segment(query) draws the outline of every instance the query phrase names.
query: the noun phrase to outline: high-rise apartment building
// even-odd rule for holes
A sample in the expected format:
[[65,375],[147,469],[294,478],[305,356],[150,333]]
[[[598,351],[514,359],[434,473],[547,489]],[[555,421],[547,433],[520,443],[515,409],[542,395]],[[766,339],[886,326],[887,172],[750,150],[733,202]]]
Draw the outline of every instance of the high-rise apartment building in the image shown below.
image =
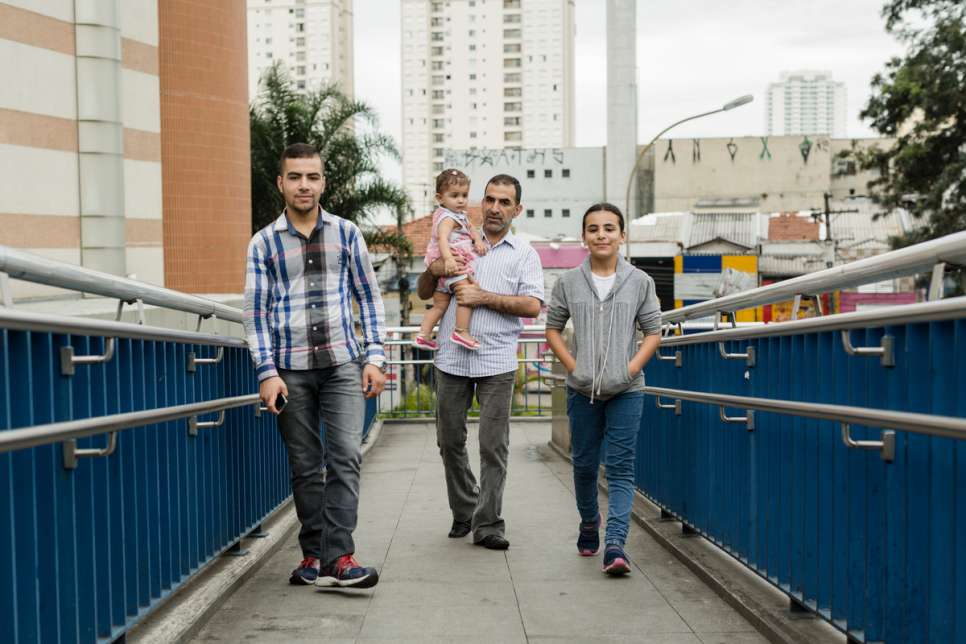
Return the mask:
[[432,209],[435,174],[442,169],[446,149],[479,149],[569,147],[573,145],[574,120],[574,0],[402,0],[402,111],[403,181],[417,215]]
[[349,97],[353,96],[353,55],[352,0],[248,0],[248,51],[249,97],[255,97],[259,80],[264,71],[277,61],[283,61],[298,89],[313,89],[324,83],[336,82]]
[[769,135],[823,134],[838,137],[846,137],[846,88],[844,83],[832,81],[831,72],[803,70],[782,73],[780,82],[769,84],[767,102],[767,130]]

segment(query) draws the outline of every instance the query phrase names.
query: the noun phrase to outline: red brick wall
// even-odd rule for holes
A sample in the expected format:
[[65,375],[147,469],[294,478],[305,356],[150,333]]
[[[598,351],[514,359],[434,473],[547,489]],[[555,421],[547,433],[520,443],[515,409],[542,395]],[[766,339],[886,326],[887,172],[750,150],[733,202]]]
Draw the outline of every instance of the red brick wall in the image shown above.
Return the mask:
[[239,292],[243,289],[246,247],[251,235],[250,168],[247,81],[246,4],[237,0],[159,0],[159,34],[163,229],[166,287],[189,292]]

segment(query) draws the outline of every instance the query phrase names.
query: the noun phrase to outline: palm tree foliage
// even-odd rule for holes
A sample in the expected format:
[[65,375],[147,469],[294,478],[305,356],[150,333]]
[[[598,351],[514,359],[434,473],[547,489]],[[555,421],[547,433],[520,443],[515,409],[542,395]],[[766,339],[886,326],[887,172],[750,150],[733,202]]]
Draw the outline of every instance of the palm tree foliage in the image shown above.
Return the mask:
[[[371,224],[376,210],[387,208],[400,215],[408,210],[408,199],[402,188],[379,176],[378,161],[384,157],[399,159],[399,153],[391,136],[378,131],[377,115],[368,104],[347,98],[336,85],[326,85],[311,91],[297,90],[283,65],[276,62],[262,77],[258,94],[250,107],[252,223],[255,232],[278,217],[285,205],[276,185],[279,159],[286,145],[297,142],[309,143],[318,149],[325,162],[326,187],[320,203],[325,210],[356,223],[363,231],[369,244],[387,246],[395,253],[409,255],[412,246],[403,235],[379,229]],[[360,126],[365,126],[363,134],[358,131]]]

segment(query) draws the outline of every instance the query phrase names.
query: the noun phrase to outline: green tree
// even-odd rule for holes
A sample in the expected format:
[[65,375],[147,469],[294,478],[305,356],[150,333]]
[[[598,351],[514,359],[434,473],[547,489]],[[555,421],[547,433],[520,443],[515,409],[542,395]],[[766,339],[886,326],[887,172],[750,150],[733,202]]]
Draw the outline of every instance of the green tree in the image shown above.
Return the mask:
[[304,142],[316,146],[325,162],[326,188],[320,202],[323,208],[360,226],[370,246],[382,245],[398,255],[409,255],[411,244],[402,234],[386,231],[372,225],[373,217],[378,210],[388,208],[400,218],[409,208],[407,196],[401,187],[383,179],[379,174],[378,161],[384,157],[399,159],[399,153],[392,138],[378,131],[377,115],[367,103],[349,99],[333,84],[309,91],[297,91],[283,64],[275,63],[261,78],[258,95],[250,106],[252,222],[253,231],[257,231],[278,217],[285,205],[276,185],[279,159],[284,148],[291,143]]
[[896,138],[896,144],[887,149],[870,150],[856,154],[865,169],[879,169],[880,175],[868,185],[873,199],[887,209],[902,207],[921,220],[921,227],[894,241],[895,246],[904,246],[966,229],[966,3],[961,0],[888,0],[882,11],[887,30],[908,46],[905,55],[888,60],[884,70],[872,79],[872,95],[861,113],[881,135]]

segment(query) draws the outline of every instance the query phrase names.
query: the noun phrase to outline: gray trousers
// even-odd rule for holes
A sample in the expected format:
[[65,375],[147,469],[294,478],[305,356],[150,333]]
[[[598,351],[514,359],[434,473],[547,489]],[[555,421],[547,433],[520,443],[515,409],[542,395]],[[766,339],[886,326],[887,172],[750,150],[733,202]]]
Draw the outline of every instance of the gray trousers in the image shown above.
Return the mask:
[[[475,543],[492,534],[503,536],[506,526],[501,516],[503,491],[505,486],[509,448],[509,424],[515,372],[477,378],[462,377],[445,373],[437,368],[435,372],[437,387],[437,441],[444,466],[449,504],[455,521],[470,521]],[[480,405],[479,441],[480,449],[480,481],[479,486],[470,467],[466,448],[467,430],[467,413],[472,403],[474,392]]]
[[[364,419],[364,398],[361,387],[361,362],[353,361],[335,367],[307,370],[278,370],[289,391],[288,403],[278,418],[278,426],[288,452],[294,501],[301,526],[299,538],[304,557],[319,557],[323,566],[346,554],[354,554],[352,533],[356,527],[360,480],[362,434]],[[325,429],[324,442],[320,432],[321,423]]]

